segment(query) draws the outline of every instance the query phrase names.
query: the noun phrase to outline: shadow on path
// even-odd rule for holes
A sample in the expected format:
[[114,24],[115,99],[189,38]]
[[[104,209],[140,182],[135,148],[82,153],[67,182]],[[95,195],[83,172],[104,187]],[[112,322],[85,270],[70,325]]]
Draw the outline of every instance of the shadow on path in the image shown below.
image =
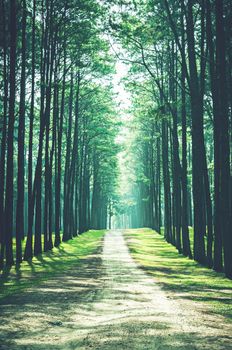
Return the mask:
[[105,237],[103,251],[84,260],[75,267],[39,285],[29,289],[20,295],[10,297],[0,305],[0,349],[19,350],[68,350],[97,349],[118,350],[125,349],[138,350],[142,349],[147,350],[188,350],[232,350],[232,335],[228,330],[229,325],[220,324],[221,320],[209,315],[203,315],[195,310],[191,310],[191,301],[188,310],[183,310],[175,300],[170,300],[159,286],[135,264],[129,253],[121,232],[117,231],[110,231]]

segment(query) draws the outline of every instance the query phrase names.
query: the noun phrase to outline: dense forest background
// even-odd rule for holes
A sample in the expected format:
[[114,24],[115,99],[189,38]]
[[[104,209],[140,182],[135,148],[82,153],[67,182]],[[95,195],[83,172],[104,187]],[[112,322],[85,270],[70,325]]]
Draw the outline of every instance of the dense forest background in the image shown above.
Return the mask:
[[[102,35],[103,28],[100,22],[104,11],[96,1],[38,1],[1,1],[1,162],[0,207],[1,247],[1,266],[5,255],[7,265],[13,264],[13,235],[16,235],[16,260],[19,264],[22,259],[22,240],[26,236],[24,259],[29,259],[33,256],[59,245],[61,237],[65,241],[93,227],[97,229],[106,227],[108,203],[116,181],[116,162],[117,147],[114,141],[117,130],[117,121],[113,93],[110,81],[110,75],[113,71],[113,62],[109,54],[109,45]],[[52,235],[55,231],[54,243]]]
[[[66,0],[62,2],[51,0],[1,0],[0,21],[0,122],[1,147],[0,154],[0,218],[1,266],[19,263],[53,247],[91,228],[98,229],[111,227],[112,221],[119,226],[125,224],[124,216],[130,227],[151,227],[163,235],[168,242],[176,246],[179,252],[232,278],[232,192],[231,159],[232,67],[232,5],[230,0],[140,0],[128,1]],[[131,116],[122,123],[113,84],[116,63],[119,59],[128,65],[128,73],[124,80],[125,87],[131,96],[131,104],[126,112]],[[120,158],[124,158],[128,182],[123,194],[120,190]],[[122,127],[127,128],[129,132],[122,143],[116,139]]]

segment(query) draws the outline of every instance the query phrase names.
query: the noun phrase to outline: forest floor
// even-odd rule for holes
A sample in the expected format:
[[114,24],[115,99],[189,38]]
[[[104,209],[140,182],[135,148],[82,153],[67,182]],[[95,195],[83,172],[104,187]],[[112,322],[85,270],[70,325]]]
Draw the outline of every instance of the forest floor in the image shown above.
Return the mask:
[[[169,289],[164,276],[170,279],[168,267],[156,276],[151,275],[155,272],[150,260],[156,257],[156,251],[144,248],[145,259],[141,257],[142,252],[138,250],[139,236],[144,233],[148,237],[146,242],[151,243],[150,231],[142,231],[131,230],[125,231],[126,242],[122,230],[107,232],[101,247],[75,264],[69,265],[67,269],[61,271],[48,279],[28,288],[20,293],[3,298],[0,302],[0,349],[19,350],[67,350],[98,349],[119,350],[123,349],[140,350],[170,350],[206,350],[232,350],[232,325],[225,316],[217,312],[211,312],[211,304],[185,297],[186,290],[176,292],[172,284]],[[156,268],[159,273],[163,267],[158,268],[156,260]],[[226,293],[231,291],[228,286]],[[160,251],[157,246],[158,256]],[[129,252],[128,243],[132,256]],[[222,285],[223,291],[226,286]]]

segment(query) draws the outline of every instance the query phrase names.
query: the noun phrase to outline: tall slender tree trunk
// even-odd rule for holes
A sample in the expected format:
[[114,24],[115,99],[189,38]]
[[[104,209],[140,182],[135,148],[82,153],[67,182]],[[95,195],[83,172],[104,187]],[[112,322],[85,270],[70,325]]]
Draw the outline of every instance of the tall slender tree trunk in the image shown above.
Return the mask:
[[187,21],[187,35],[190,76],[190,89],[192,121],[192,161],[193,183],[194,220],[194,259],[199,262],[204,264],[206,260],[205,257],[205,249],[204,238],[206,229],[204,226],[204,202],[202,194],[204,193],[203,171],[204,157],[204,146],[203,123],[203,102],[201,96],[197,70],[196,59],[193,16],[193,0],[189,0],[187,7],[187,12],[188,16]]
[[64,45],[64,61],[62,85],[61,105],[60,112],[60,118],[58,121],[58,128],[57,153],[57,167],[56,186],[56,190],[55,213],[55,246],[59,246],[59,245],[61,241],[60,235],[61,223],[61,185],[62,173],[61,175],[62,169],[61,165],[62,159],[62,150],[63,128],[64,116],[65,102],[65,98],[66,76],[66,53],[65,42]]
[[[186,100],[186,89],[185,80],[186,80],[184,67],[182,62],[181,71],[181,114],[182,136],[182,174],[181,178],[182,184],[182,217],[181,215],[182,221],[182,234],[183,254],[188,257],[192,258],[192,254],[190,244],[188,224],[189,221],[188,216],[188,190],[187,167],[187,135]],[[184,15],[184,10],[182,4],[181,26],[182,24],[182,48],[185,53],[185,40],[184,19],[183,21]]]
[[5,214],[4,199],[5,179],[5,175],[6,161],[5,163],[6,151],[7,122],[8,98],[8,82],[7,59],[7,53],[6,30],[6,15],[5,0],[2,0],[1,3],[2,20],[3,32],[3,70],[4,92],[3,113],[2,136],[1,144],[0,167],[0,228],[1,226],[0,233],[0,269],[4,266],[5,245]]
[[32,185],[33,169],[33,134],[34,114],[35,92],[35,27],[36,5],[36,0],[33,0],[33,6],[32,29],[32,56],[31,67],[32,65],[31,72],[31,96],[30,111],[29,134],[29,138],[28,161],[28,228],[26,245],[24,255],[25,260],[31,259],[33,254],[32,243],[32,235],[33,223],[34,211],[33,196],[32,189],[33,183]]
[[168,161],[168,132],[167,121],[163,120],[162,121],[162,160],[163,172],[164,194],[164,235],[167,242],[171,243],[172,239],[171,217],[171,202],[170,181],[170,177]]
[[70,163],[72,135],[72,121],[73,115],[72,117],[73,109],[73,71],[71,74],[70,88],[69,101],[69,109],[68,124],[67,122],[68,129],[66,137],[66,152],[65,159],[64,180],[64,201],[63,222],[63,232],[64,236],[69,231],[69,227],[70,223],[69,220],[70,210],[69,206],[70,202],[69,198],[70,190],[69,192],[70,180]]
[[24,172],[25,164],[24,154],[25,140],[25,100],[26,78],[26,15],[27,9],[26,4],[26,0],[22,0],[22,10],[23,14],[22,19],[22,47],[21,70],[20,95],[19,117],[18,132],[18,167],[17,190],[17,200],[16,223],[16,262],[21,264],[22,258],[22,246],[21,241],[24,236],[24,211],[25,185],[24,181],[25,171]]
[[219,129],[220,151],[220,161],[219,166],[220,172],[219,174],[220,178],[219,183],[220,193],[219,202],[221,219],[222,217],[220,228],[222,233],[224,250],[224,267],[226,276],[232,279],[232,240],[231,227],[232,221],[230,195],[230,156],[229,133],[229,116],[228,105],[226,67],[225,31],[224,14],[223,8],[224,4],[224,0],[215,0],[216,30],[216,63],[217,85],[219,97],[218,125]]
[[6,246],[6,264],[9,266],[14,263],[12,246],[13,226],[14,217],[13,213],[14,195],[14,184],[13,180],[14,174],[14,148],[13,144],[14,134],[15,112],[15,104],[16,82],[16,49],[17,27],[17,16],[16,12],[17,6],[16,0],[11,0],[10,3],[10,85],[9,108],[8,130],[7,135],[7,163],[6,184],[7,192],[6,190],[5,205],[5,230],[6,240],[5,238]]
[[[80,88],[80,83],[81,79],[80,76],[80,72],[78,72],[77,75],[76,87],[75,102],[75,117],[74,128],[73,143],[71,151],[71,155],[69,175],[69,180],[67,188],[67,208],[64,208],[64,211],[69,215],[67,211],[72,212],[72,217],[78,215],[76,211],[73,215],[73,205],[77,211],[76,202],[74,206],[74,197],[79,203],[79,198],[75,194],[75,189],[78,184],[79,188],[78,179],[78,171],[77,167],[79,166],[78,152],[79,142],[79,110]],[[66,241],[72,237],[72,232],[73,226],[68,219],[67,222],[67,227],[64,231],[63,237],[63,241]],[[76,222],[80,220],[75,220]],[[79,207],[78,210],[79,213]],[[76,232],[73,233],[76,234]]]
[[174,104],[177,104],[177,100],[175,83],[173,77],[175,77],[175,67],[176,55],[174,51],[174,43],[172,43],[171,58],[171,69],[172,75],[170,79],[170,90],[172,101],[174,105],[172,115],[173,122],[172,133],[173,145],[172,149],[173,157],[173,211],[173,217],[174,229],[176,234],[175,245],[180,253],[182,251],[181,244],[181,185],[180,187],[181,176],[180,172],[181,168],[179,154],[178,126],[178,120],[177,109]]

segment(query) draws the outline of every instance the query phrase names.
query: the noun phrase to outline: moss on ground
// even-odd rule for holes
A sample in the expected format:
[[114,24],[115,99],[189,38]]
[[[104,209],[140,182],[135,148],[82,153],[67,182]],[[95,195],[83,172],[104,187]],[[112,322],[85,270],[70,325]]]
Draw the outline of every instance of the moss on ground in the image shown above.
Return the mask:
[[221,274],[202,266],[194,261],[187,258],[177,252],[176,248],[166,242],[163,237],[152,230],[148,229],[137,229],[135,230],[126,230],[125,234],[131,254],[136,261],[147,273],[151,274],[160,285],[165,289],[173,292],[174,297],[179,297],[207,303],[209,307],[209,312],[219,314],[225,316],[228,320],[232,321],[232,281],[226,278]]
[[87,258],[87,256],[95,253],[101,246],[102,239],[106,231],[95,231],[93,230],[83,234],[67,242],[62,242],[60,246],[37,257],[35,257],[29,262],[25,261],[19,266],[21,267],[14,266],[10,268],[5,268],[0,275],[0,301],[10,295],[14,294],[50,278],[56,274],[66,271],[74,266],[78,266],[82,260]]

